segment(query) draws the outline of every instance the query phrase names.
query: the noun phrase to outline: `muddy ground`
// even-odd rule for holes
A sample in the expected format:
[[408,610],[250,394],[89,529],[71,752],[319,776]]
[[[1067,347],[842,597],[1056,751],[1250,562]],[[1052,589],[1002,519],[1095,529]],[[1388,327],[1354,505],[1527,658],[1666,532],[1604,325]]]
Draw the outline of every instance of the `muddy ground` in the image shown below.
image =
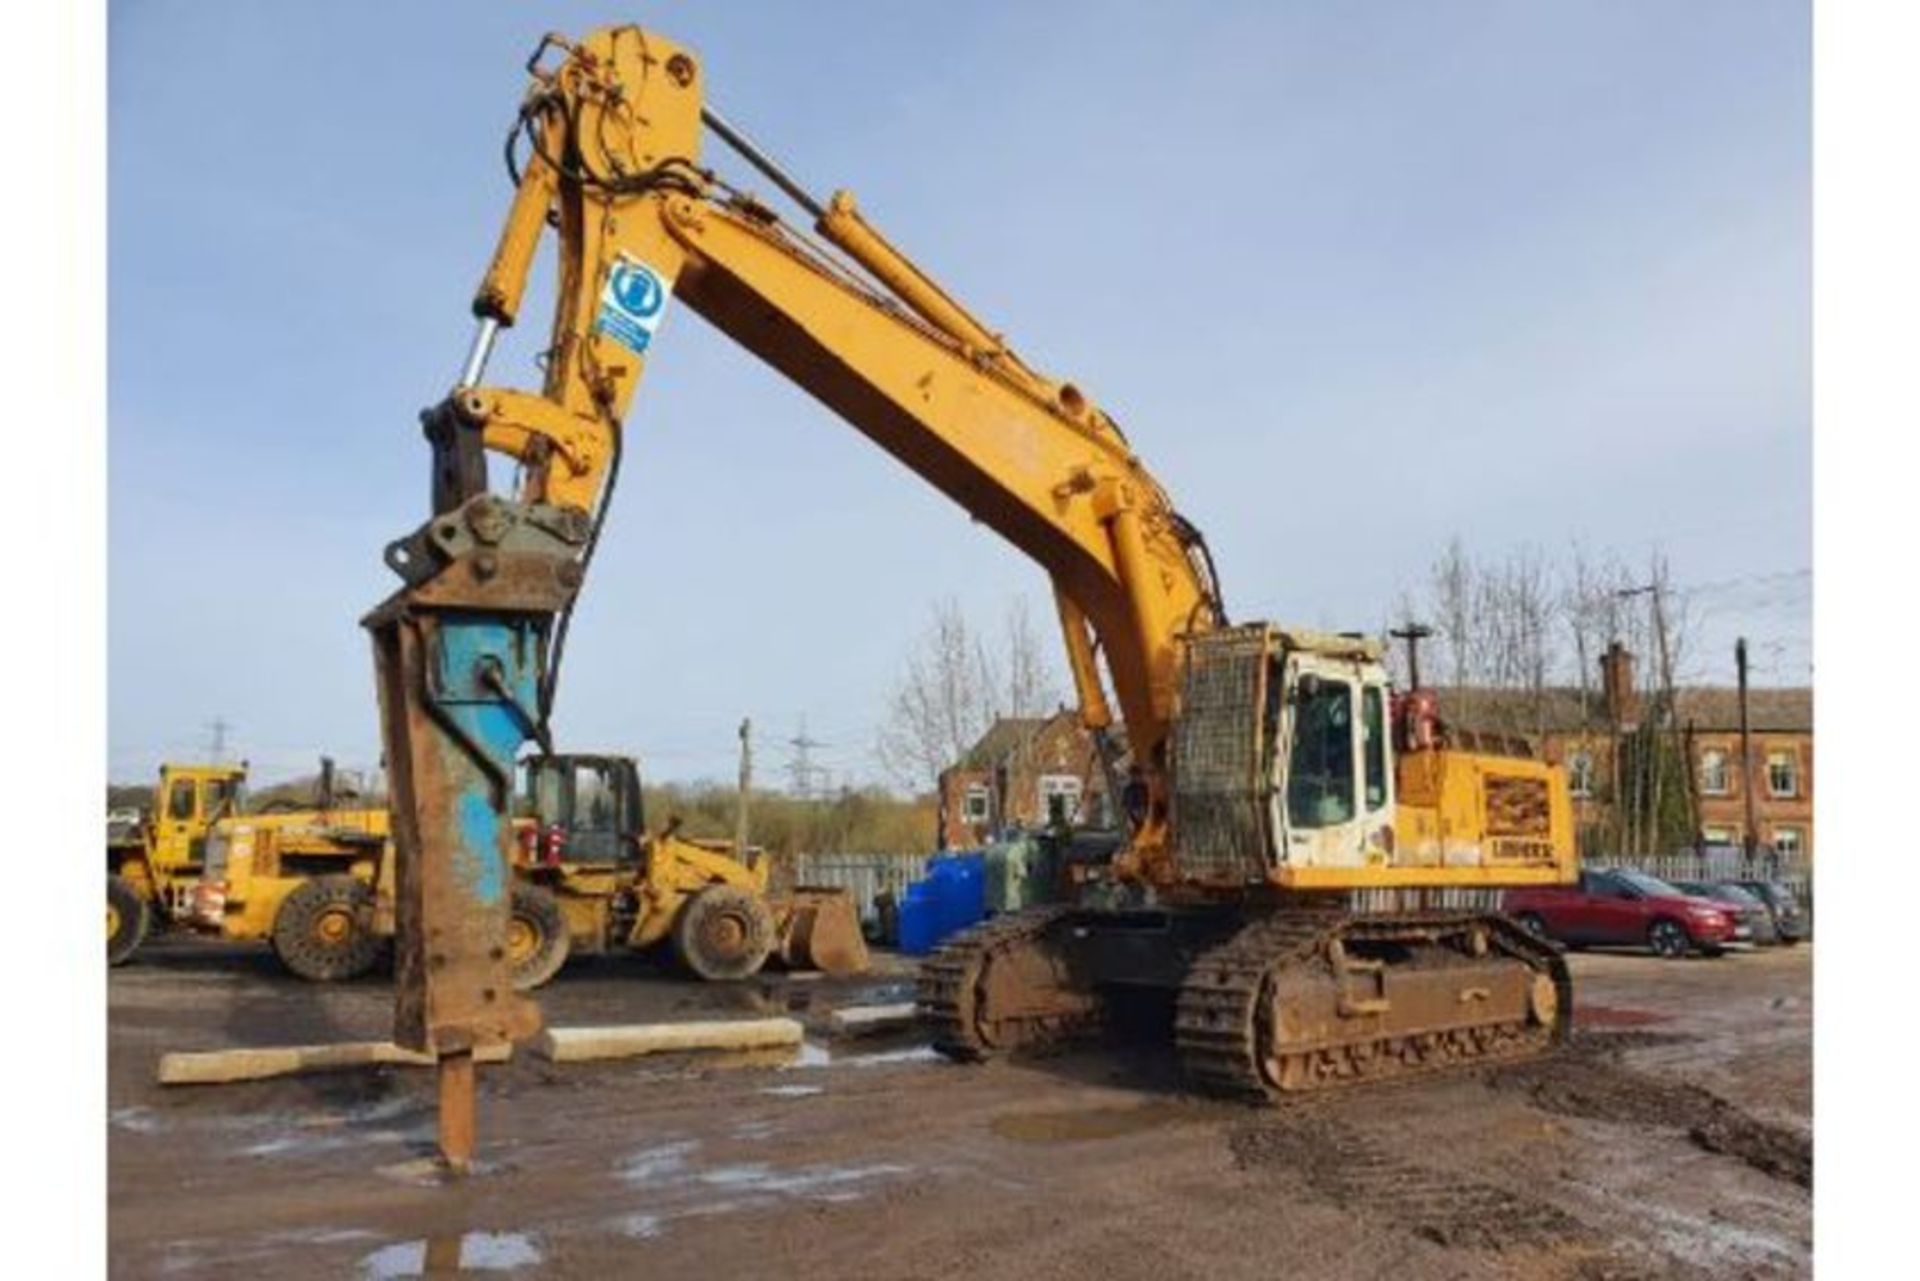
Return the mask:
[[910,1041],[828,1042],[825,1017],[834,1005],[909,999],[906,968],[857,984],[774,977],[730,989],[683,982],[632,960],[576,963],[542,997],[551,1023],[584,1024],[792,1011],[818,1038],[788,1066],[656,1062],[555,1067],[527,1055],[481,1073],[482,1167],[464,1184],[443,1187],[431,1174],[432,1076],[409,1068],[216,1087],[158,1088],[152,1074],[160,1051],[384,1037],[390,996],[381,980],[320,989],[284,977],[263,952],[173,942],[156,946],[110,978],[110,1272],[124,1277],[405,1277],[458,1258],[468,1272],[533,1276],[1147,1278],[1625,1278],[1806,1276],[1811,1270],[1811,947],[1669,963],[1625,954],[1573,957],[1579,1014],[1573,1046],[1550,1062],[1386,1086],[1266,1112],[1181,1097],[1167,1058],[1142,1049],[979,1067],[949,1066]]

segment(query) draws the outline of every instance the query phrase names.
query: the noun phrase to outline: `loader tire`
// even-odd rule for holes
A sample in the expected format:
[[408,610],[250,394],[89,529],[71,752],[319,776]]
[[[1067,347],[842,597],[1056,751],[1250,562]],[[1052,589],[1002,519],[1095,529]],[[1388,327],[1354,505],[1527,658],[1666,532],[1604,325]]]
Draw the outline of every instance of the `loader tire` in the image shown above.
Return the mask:
[[110,874],[107,879],[107,960],[110,967],[121,965],[132,957],[146,937],[151,920],[148,904],[123,877]]
[[685,968],[707,981],[728,981],[749,978],[761,969],[773,945],[775,929],[771,911],[763,898],[755,892],[733,886],[711,885],[697,892],[682,908],[673,926],[674,949]]
[[374,894],[366,884],[348,875],[329,875],[307,880],[288,894],[276,914],[271,936],[272,948],[286,969],[313,983],[351,980],[369,972],[379,960],[383,942],[373,927]]
[[562,968],[570,952],[570,931],[559,903],[550,891],[531,884],[515,884],[511,893],[506,950],[514,991],[529,991],[543,986]]

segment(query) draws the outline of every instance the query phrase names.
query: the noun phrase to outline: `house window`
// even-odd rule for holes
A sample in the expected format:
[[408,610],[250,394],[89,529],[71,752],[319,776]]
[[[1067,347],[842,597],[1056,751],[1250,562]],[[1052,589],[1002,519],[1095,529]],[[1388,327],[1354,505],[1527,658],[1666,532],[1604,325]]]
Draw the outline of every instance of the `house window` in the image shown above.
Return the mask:
[[1793,797],[1797,795],[1797,759],[1795,753],[1789,750],[1780,750],[1767,753],[1768,782],[1770,794],[1775,797]]
[[1594,763],[1592,755],[1585,751],[1577,751],[1570,754],[1567,759],[1570,795],[1575,798],[1588,798],[1593,795],[1594,781]]
[[1735,843],[1733,832],[1731,828],[1724,826],[1710,826],[1703,827],[1702,832],[1703,843],[1711,845],[1730,845]]
[[1082,789],[1081,779],[1073,775],[1047,774],[1038,777],[1037,786],[1042,820],[1049,824],[1070,824],[1078,821]]
[[1774,827],[1772,843],[1776,853],[1787,856],[1796,856],[1801,853],[1803,847],[1801,830],[1793,827]]
[[1718,796],[1727,795],[1730,789],[1727,752],[1720,749],[1708,749],[1702,752],[1700,762],[1700,787],[1703,795]]
[[963,805],[963,818],[970,823],[983,823],[989,820],[990,809],[988,788],[984,783],[969,784],[965,793]]

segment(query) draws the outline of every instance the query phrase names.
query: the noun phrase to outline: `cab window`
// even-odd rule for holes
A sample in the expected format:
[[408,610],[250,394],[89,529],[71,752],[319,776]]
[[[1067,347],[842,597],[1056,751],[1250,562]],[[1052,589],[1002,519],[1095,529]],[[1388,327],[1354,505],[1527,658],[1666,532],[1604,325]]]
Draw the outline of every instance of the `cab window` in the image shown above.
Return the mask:
[[178,779],[171,784],[168,795],[167,812],[169,818],[179,821],[187,821],[193,819],[195,807],[195,785],[191,779]]
[[210,819],[227,816],[237,808],[239,781],[233,778],[209,780],[206,787],[205,814]]
[[1289,825],[1300,828],[1328,827],[1351,821],[1355,810],[1354,730],[1351,686],[1345,682],[1320,679],[1297,687],[1288,779],[1287,804]]
[[574,826],[578,832],[613,832],[617,830],[617,819],[614,802],[614,792],[603,766],[582,764],[577,767],[575,781]]
[[1375,684],[1363,688],[1363,716],[1365,783],[1365,804],[1368,811],[1374,811],[1385,805],[1388,797],[1386,754],[1386,732],[1383,690]]

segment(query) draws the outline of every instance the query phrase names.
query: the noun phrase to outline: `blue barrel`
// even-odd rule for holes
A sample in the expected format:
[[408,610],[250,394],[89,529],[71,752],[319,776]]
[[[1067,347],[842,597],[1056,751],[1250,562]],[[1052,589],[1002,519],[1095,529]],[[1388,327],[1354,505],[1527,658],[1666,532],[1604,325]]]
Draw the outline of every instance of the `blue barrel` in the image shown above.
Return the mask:
[[932,880],[936,883],[943,937],[970,927],[984,919],[986,911],[986,869],[984,852],[968,852],[954,855],[939,861],[938,865],[930,868]]
[[897,931],[900,951],[908,955],[926,955],[934,950],[941,938],[941,905],[935,888],[930,881],[919,881],[907,886],[899,903]]

